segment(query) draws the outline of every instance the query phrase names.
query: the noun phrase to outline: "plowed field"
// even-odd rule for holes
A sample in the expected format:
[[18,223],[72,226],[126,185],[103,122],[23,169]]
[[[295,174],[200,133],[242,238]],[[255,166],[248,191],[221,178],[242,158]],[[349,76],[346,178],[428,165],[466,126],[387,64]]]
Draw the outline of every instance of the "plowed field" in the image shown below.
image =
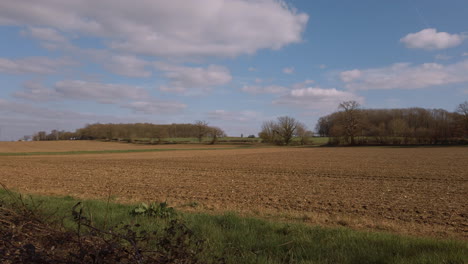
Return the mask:
[[161,152],[52,156],[0,156],[0,182],[20,192],[51,195],[69,195],[84,198],[106,198],[110,194],[121,202],[152,201],[167,200],[170,204],[188,210],[235,211],[250,215],[299,220],[316,224],[349,226],[354,228],[386,231],[429,236],[468,239],[468,147],[413,148],[393,148],[360,147],[356,148],[263,148],[220,150],[188,150]]
[[[32,152],[55,152],[78,151],[101,151],[106,150],[151,149],[173,149],[208,148],[219,148],[219,145],[182,144],[175,144],[153,145],[134,144],[111,142],[87,141],[32,141],[28,142],[0,142],[0,153],[9,153]],[[228,146],[232,148],[234,146]]]

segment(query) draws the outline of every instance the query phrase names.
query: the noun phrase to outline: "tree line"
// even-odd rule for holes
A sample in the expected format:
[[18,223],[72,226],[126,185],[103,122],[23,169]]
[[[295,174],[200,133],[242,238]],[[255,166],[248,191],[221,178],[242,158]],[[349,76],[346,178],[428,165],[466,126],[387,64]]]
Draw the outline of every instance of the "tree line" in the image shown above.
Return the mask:
[[[338,111],[320,118],[315,126],[316,134],[322,137],[329,137],[329,144],[338,145],[370,145],[379,144],[383,145],[424,144],[468,144],[468,100],[460,104],[453,113],[442,109],[409,108],[395,109],[362,109],[356,101],[347,101],[339,104]],[[125,124],[90,124],[73,132],[52,130],[50,134],[42,131],[35,134],[31,139],[36,140],[44,140],[95,139],[107,140],[132,141],[139,138],[149,139],[150,143],[160,143],[167,138],[197,138],[200,143],[206,137],[210,137],[213,144],[217,142],[218,138],[227,136],[220,127],[211,126],[205,121],[195,121],[194,123],[180,124],[155,124],[147,123]],[[284,116],[263,123],[259,135],[263,142],[279,145],[309,144],[314,134],[304,123],[290,116]]]
[[319,135],[330,137],[330,144],[347,144],[351,145],[366,144],[380,144],[384,145],[393,144],[464,144],[468,143],[468,100],[458,106],[455,112],[451,112],[441,109],[406,108],[402,109],[361,109],[359,104],[354,101],[349,101],[339,104],[339,111],[322,117],[317,121],[316,130]]
[[94,124],[89,124],[84,127],[72,132],[53,130],[49,133],[41,131],[33,135],[32,139],[36,141],[49,140],[95,140],[93,139],[108,140],[131,141],[140,138],[147,138],[153,143],[159,143],[166,138],[197,138],[201,142],[205,136],[212,138],[212,143],[216,143],[217,139],[225,136],[225,132],[221,128],[213,126],[209,126],[206,121],[196,121],[192,124],[160,124],[142,123],[120,124],[102,124],[98,123]]

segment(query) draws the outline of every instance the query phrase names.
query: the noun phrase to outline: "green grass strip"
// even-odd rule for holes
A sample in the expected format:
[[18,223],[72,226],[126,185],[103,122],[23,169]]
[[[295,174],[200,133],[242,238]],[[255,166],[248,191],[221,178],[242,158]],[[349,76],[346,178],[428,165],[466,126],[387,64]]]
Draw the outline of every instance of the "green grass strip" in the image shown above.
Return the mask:
[[[369,232],[357,231],[347,228],[331,228],[315,227],[302,224],[289,224],[269,221],[253,218],[240,217],[233,213],[218,215],[211,215],[199,213],[182,213],[177,214],[197,236],[205,240],[210,253],[205,256],[204,263],[209,263],[217,256],[222,256],[229,263],[333,263],[349,264],[360,263],[448,263],[459,264],[468,263],[468,245],[465,241],[443,240],[428,238],[420,238],[377,232]],[[110,203],[103,201],[88,200],[83,202],[86,210],[91,216],[95,224],[110,226],[120,223],[138,223],[148,230],[160,229],[167,224],[167,220],[141,216],[133,217],[129,213],[134,206]],[[32,200],[26,197],[22,200],[41,205],[40,209],[57,217],[70,215],[71,207],[79,201],[71,197],[61,197],[33,196]],[[0,191],[0,199],[6,199],[9,195],[4,191]],[[72,221],[65,218],[65,226],[73,227]]]
[[98,154],[121,153],[128,153],[147,152],[151,152],[174,151],[182,151],[205,150],[227,150],[247,148],[254,148],[249,146],[238,146],[240,147],[220,148],[198,148],[176,149],[139,149],[117,150],[107,150],[85,151],[75,151],[53,152],[19,152],[15,153],[11,152],[0,152],[0,156],[24,156],[45,155],[69,155],[92,154]]

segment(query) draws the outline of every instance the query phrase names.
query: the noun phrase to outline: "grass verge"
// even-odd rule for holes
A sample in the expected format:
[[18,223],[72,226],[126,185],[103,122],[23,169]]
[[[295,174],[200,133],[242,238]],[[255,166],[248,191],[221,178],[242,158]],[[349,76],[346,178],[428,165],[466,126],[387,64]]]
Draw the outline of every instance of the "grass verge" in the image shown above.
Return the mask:
[[[231,213],[217,216],[202,214],[177,212],[176,216],[170,218],[176,218],[184,224],[197,239],[193,241],[203,240],[204,249],[197,257],[197,261],[184,263],[468,263],[468,244],[462,241],[437,240],[426,238],[418,238],[382,233],[356,231],[345,228],[332,228],[312,227],[300,224],[289,224],[273,222],[251,218],[243,218]],[[97,227],[103,229],[119,225],[138,224],[141,230],[156,231],[166,230],[172,224],[168,218],[163,218],[143,216],[132,216],[130,213],[136,206],[110,203],[109,201],[81,201],[84,208],[84,215]],[[78,201],[71,197],[26,196],[21,199],[27,206],[38,208],[45,219],[63,219],[62,224],[65,229],[72,230],[76,229],[76,223],[71,216],[72,208]],[[6,201],[12,198],[12,194],[3,190],[0,194],[0,200]],[[177,239],[176,244],[181,242]]]

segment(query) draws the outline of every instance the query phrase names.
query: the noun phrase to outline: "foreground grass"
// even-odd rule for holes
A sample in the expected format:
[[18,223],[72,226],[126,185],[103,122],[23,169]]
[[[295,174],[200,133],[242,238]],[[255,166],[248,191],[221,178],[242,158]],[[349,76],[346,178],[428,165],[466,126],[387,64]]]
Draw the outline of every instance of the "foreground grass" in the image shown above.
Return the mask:
[[[204,240],[208,250],[204,257],[204,262],[209,263],[217,257],[222,257],[228,263],[468,263],[468,246],[465,242],[457,241],[443,241],[394,235],[384,233],[360,232],[345,228],[330,228],[312,227],[300,224],[286,224],[250,218],[243,218],[234,214],[212,215],[179,212],[177,217],[181,218],[196,236]],[[92,219],[96,226],[105,228],[122,223],[137,223],[147,230],[160,230],[168,225],[168,220],[142,216],[132,217],[129,213],[135,206],[110,203],[103,201],[83,201],[88,217]],[[70,217],[71,209],[78,201],[71,197],[58,197],[36,196],[31,198],[24,197],[23,201],[30,205],[38,206],[45,216],[64,217],[64,227],[72,229],[76,226]],[[0,191],[0,199],[11,199],[11,194],[5,191]]]

